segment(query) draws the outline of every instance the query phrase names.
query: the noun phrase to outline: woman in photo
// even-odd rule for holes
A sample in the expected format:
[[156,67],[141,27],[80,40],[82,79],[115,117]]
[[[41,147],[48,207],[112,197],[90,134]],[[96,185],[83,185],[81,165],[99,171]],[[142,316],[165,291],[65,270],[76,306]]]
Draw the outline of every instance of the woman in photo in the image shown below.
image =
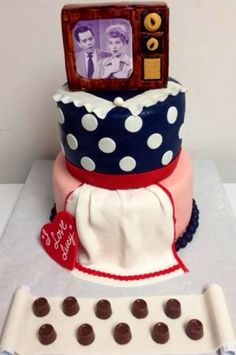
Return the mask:
[[123,78],[127,78],[131,75],[132,71],[132,59],[125,53],[127,46],[129,42],[129,37],[125,26],[120,24],[112,25],[107,28],[105,33],[107,44],[108,49],[111,54],[111,56],[101,60],[98,64],[99,73],[98,77],[103,78],[116,78],[118,79]]

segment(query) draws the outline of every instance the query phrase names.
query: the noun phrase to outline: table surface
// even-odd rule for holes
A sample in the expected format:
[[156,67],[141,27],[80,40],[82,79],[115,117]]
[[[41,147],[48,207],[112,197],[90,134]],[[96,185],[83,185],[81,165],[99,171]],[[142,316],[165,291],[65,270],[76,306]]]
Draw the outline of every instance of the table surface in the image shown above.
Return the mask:
[[14,207],[19,196],[22,188],[24,184],[0,184],[0,197],[1,195],[0,202],[0,239],[3,234],[5,228],[14,209]]
[[0,272],[1,276],[0,283],[0,306],[1,310],[0,325],[0,334],[14,292],[17,286],[24,285],[30,286],[33,293],[51,296],[72,294],[84,297],[111,297],[134,296],[138,297],[156,295],[200,294],[210,283],[217,283],[223,287],[233,323],[236,327],[236,286],[231,276],[233,270],[236,270],[236,260],[234,253],[236,246],[236,228],[235,217],[232,211],[236,214],[236,184],[227,184],[223,187],[213,161],[209,160],[193,160],[195,189],[194,194],[200,210],[200,225],[196,237],[188,247],[180,251],[180,256],[188,267],[190,272],[180,277],[160,283],[143,287],[121,288],[104,286],[89,282],[79,280],[53,262],[38,245],[38,235],[40,228],[48,219],[48,212],[53,205],[52,182],[52,161],[35,161],[25,185],[0,185],[1,201],[0,213],[4,208],[4,213],[1,213],[1,228],[5,230],[2,235],[0,253]]

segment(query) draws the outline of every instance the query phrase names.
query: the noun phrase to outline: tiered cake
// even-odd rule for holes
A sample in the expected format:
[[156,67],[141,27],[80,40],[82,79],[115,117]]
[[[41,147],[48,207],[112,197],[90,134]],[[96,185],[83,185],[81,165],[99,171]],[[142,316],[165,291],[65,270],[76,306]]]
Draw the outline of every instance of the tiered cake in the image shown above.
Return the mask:
[[97,276],[119,280],[138,280],[183,272],[187,270],[175,252],[190,240],[197,227],[198,212],[192,196],[192,170],[190,158],[181,147],[185,109],[185,89],[175,79],[168,79],[168,7],[163,3],[139,4],[104,6],[65,6],[62,11],[62,24],[68,83],[58,90],[54,97],[57,102],[62,151],[55,161],[53,175],[54,193],[57,213],[64,210],[73,216],[79,241],[75,267],[82,272]]

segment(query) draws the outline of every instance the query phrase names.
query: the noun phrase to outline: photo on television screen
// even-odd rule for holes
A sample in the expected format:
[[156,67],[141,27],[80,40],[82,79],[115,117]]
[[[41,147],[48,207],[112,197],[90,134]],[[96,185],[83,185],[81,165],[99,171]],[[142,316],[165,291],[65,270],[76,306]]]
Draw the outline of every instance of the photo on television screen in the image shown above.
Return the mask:
[[103,19],[78,21],[73,29],[74,47],[76,67],[76,71],[81,77],[91,79],[122,79],[129,78],[133,70],[132,34],[132,28],[130,23],[128,20],[120,18],[116,18],[114,19]]

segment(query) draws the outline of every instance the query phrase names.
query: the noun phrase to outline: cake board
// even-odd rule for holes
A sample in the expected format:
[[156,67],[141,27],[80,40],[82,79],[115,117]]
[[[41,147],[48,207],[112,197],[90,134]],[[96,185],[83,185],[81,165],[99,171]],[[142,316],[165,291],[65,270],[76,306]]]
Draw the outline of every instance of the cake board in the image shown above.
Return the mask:
[[48,219],[53,202],[52,184],[51,180],[53,161],[35,161],[2,239],[0,243],[0,286],[1,290],[0,299],[1,314],[0,321],[0,330],[2,331],[12,297],[17,287],[21,285],[27,285],[35,295],[44,296],[61,296],[76,295],[80,297],[119,297],[130,296],[139,297],[172,294],[192,294],[201,293],[205,287],[213,283],[217,283],[223,287],[227,303],[234,326],[236,322],[236,307],[235,303],[236,287],[232,274],[236,267],[234,252],[236,245],[236,224],[217,171],[213,162],[209,160],[197,160],[193,161],[194,169],[194,179],[195,191],[194,195],[200,210],[200,223],[199,228],[193,240],[187,247],[178,253],[191,272],[181,276],[164,282],[143,287],[121,288],[106,286],[80,280],[62,268],[49,258],[39,244],[38,236],[41,227]]

